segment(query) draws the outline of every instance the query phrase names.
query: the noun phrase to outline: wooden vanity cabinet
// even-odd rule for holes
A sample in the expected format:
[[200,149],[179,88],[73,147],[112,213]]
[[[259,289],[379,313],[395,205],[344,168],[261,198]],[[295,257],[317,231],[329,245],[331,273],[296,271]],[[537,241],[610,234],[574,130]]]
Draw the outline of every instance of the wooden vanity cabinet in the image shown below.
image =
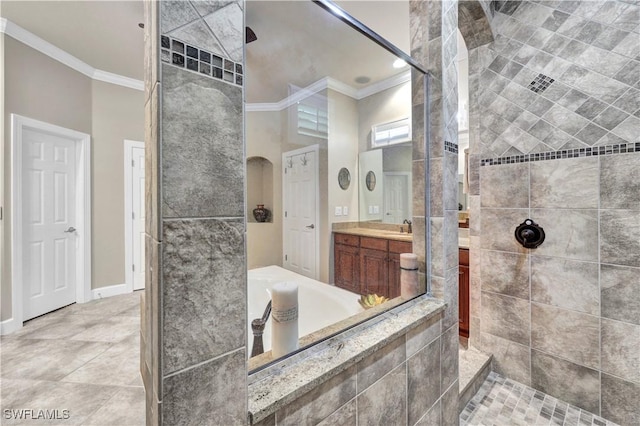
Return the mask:
[[382,296],[389,297],[389,284],[388,275],[389,271],[388,260],[388,240],[365,237],[360,237],[360,287],[363,294],[377,294]]
[[374,293],[386,297],[393,298],[400,295],[400,274],[399,259],[400,253],[412,252],[412,243],[400,241],[344,234],[334,233],[334,263],[335,285],[358,294],[366,295]]
[[334,262],[335,284],[337,286],[361,295],[360,282],[360,257],[359,250],[360,238],[357,236],[342,234],[335,234],[334,245]]
[[469,285],[470,281],[469,266],[469,249],[460,248],[459,251],[459,335],[465,337],[469,338]]

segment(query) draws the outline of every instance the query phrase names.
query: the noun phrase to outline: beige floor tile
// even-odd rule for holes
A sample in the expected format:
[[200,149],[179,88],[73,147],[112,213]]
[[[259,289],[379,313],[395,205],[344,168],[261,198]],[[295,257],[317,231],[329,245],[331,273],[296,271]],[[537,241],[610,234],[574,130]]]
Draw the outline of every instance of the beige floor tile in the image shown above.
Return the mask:
[[87,426],[101,426],[105,425],[124,426],[145,426],[145,397],[144,388],[126,388],[120,390],[108,401],[86,420],[83,424]]
[[65,382],[72,382],[102,385],[128,386],[140,376],[139,360],[139,348],[126,343],[121,343],[113,346],[104,352],[62,379]]
[[117,387],[45,381],[28,381],[23,380],[15,382],[14,387],[22,386],[22,390],[16,395],[4,406],[3,410],[31,409],[36,410],[58,410],[57,414],[63,418],[65,412],[69,414],[67,419],[50,420],[42,419],[28,421],[6,418],[6,411],[3,411],[3,425],[28,424],[53,424],[84,425],[88,416],[95,412],[114,396],[119,391]]
[[60,340],[42,340],[16,339],[12,341],[3,343],[2,359],[0,360],[2,377],[18,379],[59,380],[104,352],[110,347],[109,343]]
[[128,317],[119,317],[108,318],[103,320],[91,327],[71,337],[71,340],[81,341],[104,342],[117,343],[134,334],[139,334],[139,319]]

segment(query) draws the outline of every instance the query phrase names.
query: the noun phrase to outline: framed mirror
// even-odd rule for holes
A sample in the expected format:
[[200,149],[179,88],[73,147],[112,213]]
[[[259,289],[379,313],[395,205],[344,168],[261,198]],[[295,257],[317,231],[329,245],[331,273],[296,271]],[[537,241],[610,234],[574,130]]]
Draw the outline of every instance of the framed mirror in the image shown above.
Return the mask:
[[368,171],[365,178],[366,182],[366,186],[369,191],[373,191],[375,189],[376,183],[376,176],[374,172],[372,171]]
[[[249,371],[257,371],[272,362],[272,319],[267,308],[278,282],[298,283],[298,333],[300,349],[329,337],[408,300],[399,296],[399,255],[412,251],[412,235],[400,230],[403,219],[412,220],[411,192],[412,142],[371,150],[371,133],[374,125],[412,116],[411,81],[419,81],[425,74],[407,65],[394,69],[398,56],[346,22],[316,2],[307,1],[246,2],[246,24],[256,33],[257,41],[246,44],[245,95],[247,156],[264,158],[273,164],[273,179],[259,181],[263,199],[272,199],[273,221],[266,224],[247,223],[248,327],[254,320],[265,318],[260,349],[249,359]],[[371,238],[380,238],[379,269],[394,280],[395,292],[388,281],[377,283],[373,273],[362,274],[353,270],[351,282],[341,282],[343,262],[338,258],[348,252],[358,256],[350,263],[353,268],[361,268],[359,237],[342,239],[338,235],[360,226],[367,227]],[[358,302],[370,293],[388,297],[389,301],[367,310]],[[291,52],[303,52],[295,60],[309,65],[304,72],[291,65]],[[414,127],[412,131],[418,141],[424,141],[424,128]],[[249,348],[257,341],[253,330],[248,328]],[[339,251],[335,244],[341,241],[346,243]],[[368,263],[367,272],[378,268]]]
[[343,167],[344,168],[341,168],[338,174],[338,183],[340,187],[342,190],[346,190],[349,188],[351,180],[351,176],[349,171],[347,168]]

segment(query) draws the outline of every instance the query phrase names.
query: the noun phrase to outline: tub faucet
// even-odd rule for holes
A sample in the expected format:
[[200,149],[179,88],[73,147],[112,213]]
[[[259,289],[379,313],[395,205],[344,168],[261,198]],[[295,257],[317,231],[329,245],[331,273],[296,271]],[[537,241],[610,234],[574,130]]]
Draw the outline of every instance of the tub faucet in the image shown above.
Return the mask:
[[262,317],[252,320],[251,325],[252,330],[254,337],[251,355],[251,357],[264,353],[263,338],[263,333],[268,319],[271,312],[272,301],[270,300],[267,305],[264,312]]
[[412,222],[410,220],[406,219],[403,222],[403,224],[407,224],[408,226],[407,233],[411,234],[412,232]]

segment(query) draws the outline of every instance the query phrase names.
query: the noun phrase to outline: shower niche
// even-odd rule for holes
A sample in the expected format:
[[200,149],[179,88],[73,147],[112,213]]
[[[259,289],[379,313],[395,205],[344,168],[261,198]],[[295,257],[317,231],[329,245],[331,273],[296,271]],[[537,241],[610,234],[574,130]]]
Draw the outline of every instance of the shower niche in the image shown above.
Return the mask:
[[249,157],[247,160],[247,221],[253,223],[272,223],[274,214],[273,207],[273,190],[274,188],[273,163],[264,157]]

